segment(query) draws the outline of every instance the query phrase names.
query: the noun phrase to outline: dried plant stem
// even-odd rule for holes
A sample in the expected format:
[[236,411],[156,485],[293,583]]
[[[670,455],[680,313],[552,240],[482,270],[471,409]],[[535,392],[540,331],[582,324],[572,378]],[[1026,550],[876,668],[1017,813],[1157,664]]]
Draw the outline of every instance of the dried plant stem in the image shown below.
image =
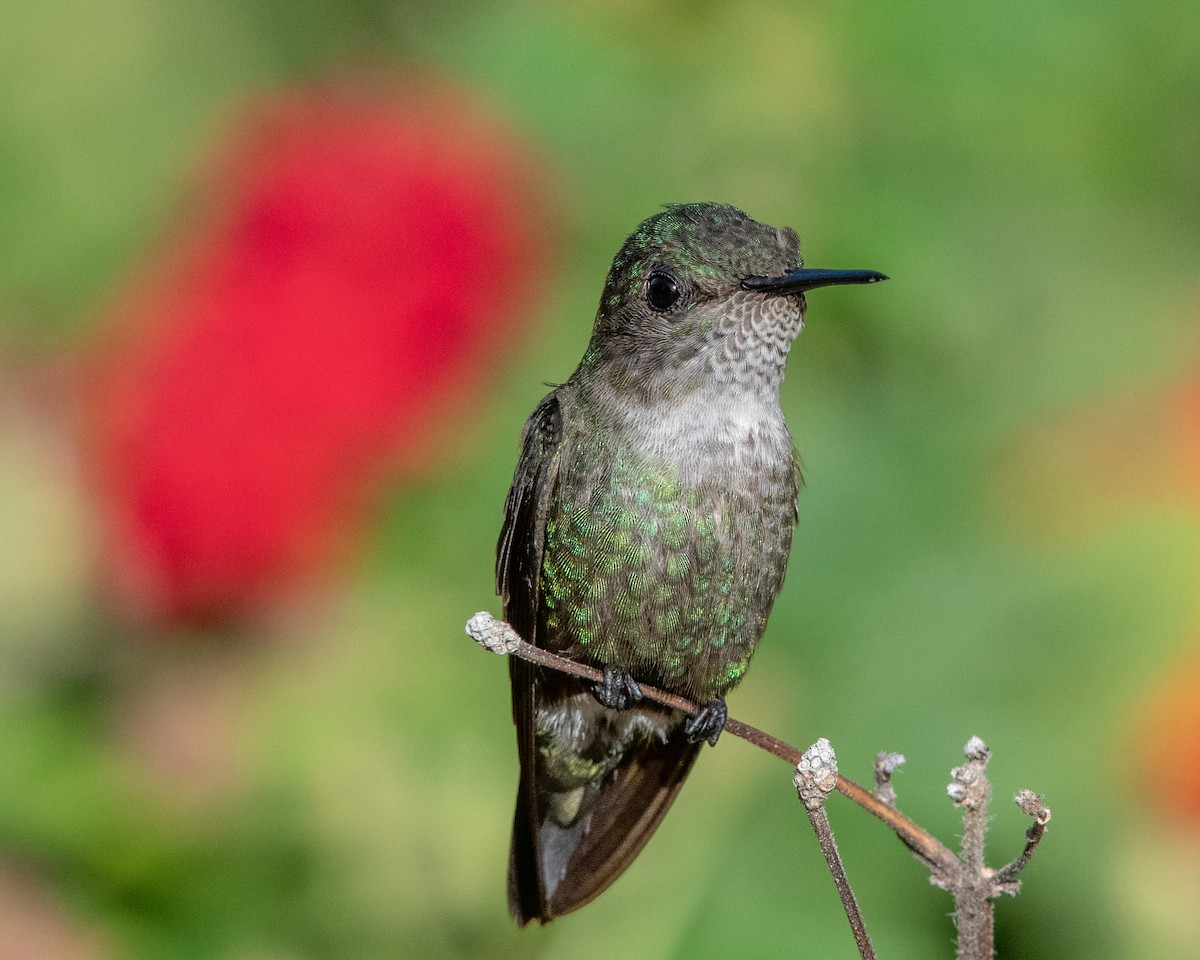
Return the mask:
[[825,806],[826,797],[836,788],[838,777],[835,754],[828,740],[821,738],[806,751],[797,765],[794,780],[800,799],[804,805],[838,892],[862,960],[875,960],[875,954],[859,905],[851,887],[837,848],[831,824]]
[[1021,882],[1016,878],[1028,863],[1044,835],[1052,813],[1045,805],[1042,797],[1029,790],[1021,790],[1015,798],[1017,805],[1034,820],[1026,833],[1026,842],[1022,853],[1013,861],[996,871],[992,880],[1000,893],[1016,894]]
[[[875,794],[839,774],[831,745],[823,739],[805,752],[746,723],[728,717],[724,730],[787,762],[796,769],[795,782],[836,885],[862,958],[873,960],[874,954],[862,916],[839,856],[824,804],[829,792],[838,791],[888,825],[931,872],[931,882],[951,893],[955,901],[959,960],[993,960],[994,902],[1001,894],[1015,894],[1021,885],[1017,877],[1028,863],[1043,836],[1051,814],[1039,795],[1024,789],[1016,798],[1018,804],[1032,820],[1021,855],[996,872],[985,866],[984,843],[991,788],[985,771],[990,753],[981,739],[973,736],[964,747],[967,763],[954,769],[947,793],[963,811],[962,854],[958,855],[896,809],[896,794],[890,776],[904,758],[896,754],[879,754],[875,764]],[[482,612],[469,620],[466,630],[478,643],[495,653],[515,655],[536,664],[594,682],[603,681],[603,671],[528,644],[508,624]],[[693,716],[701,709],[689,700],[641,683],[642,697]]]
[[876,955],[863,918],[838,852],[827,813],[823,806],[816,810],[808,810],[808,816],[832,876],[849,923],[862,960],[875,960]]
[[[888,825],[930,869],[953,870],[959,865],[956,855],[920,826],[858,784],[839,774],[835,789]],[[477,614],[468,625],[468,633],[493,652],[515,655],[530,662],[581,678],[598,682],[603,679],[602,671],[589,665],[570,660],[526,642],[507,624],[486,614]],[[802,760],[803,751],[755,727],[731,717],[727,719],[724,731],[778,757],[794,767]],[[697,714],[701,708],[692,701],[642,683],[640,688],[645,698],[691,715]]]
[[961,867],[952,890],[956,901],[955,919],[958,932],[958,960],[991,960],[993,953],[994,931],[994,899],[991,892],[991,878],[988,874],[984,858],[984,846],[988,806],[991,792],[990,782],[986,775],[986,764],[990,754],[982,740],[973,736],[964,749],[968,762],[952,771],[953,780],[948,789],[950,796],[963,811],[963,826]]

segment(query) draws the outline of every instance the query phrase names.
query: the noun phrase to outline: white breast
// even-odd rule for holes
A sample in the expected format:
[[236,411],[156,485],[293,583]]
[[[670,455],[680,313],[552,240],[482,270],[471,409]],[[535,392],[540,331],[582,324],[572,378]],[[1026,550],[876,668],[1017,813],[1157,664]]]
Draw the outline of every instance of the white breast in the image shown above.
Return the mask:
[[792,441],[777,400],[742,392],[721,394],[716,398],[703,399],[699,390],[669,407],[665,415],[639,417],[637,443],[648,460],[678,464],[681,479],[693,483],[723,478],[737,472],[791,470],[793,455]]

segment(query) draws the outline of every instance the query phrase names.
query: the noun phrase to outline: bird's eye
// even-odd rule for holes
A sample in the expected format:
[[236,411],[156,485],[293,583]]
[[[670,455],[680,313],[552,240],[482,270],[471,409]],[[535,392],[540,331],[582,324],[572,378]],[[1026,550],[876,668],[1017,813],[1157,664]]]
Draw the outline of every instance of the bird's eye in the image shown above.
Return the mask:
[[674,305],[681,295],[679,284],[670,274],[662,272],[653,272],[647,280],[647,301],[652,309],[660,312],[668,310]]

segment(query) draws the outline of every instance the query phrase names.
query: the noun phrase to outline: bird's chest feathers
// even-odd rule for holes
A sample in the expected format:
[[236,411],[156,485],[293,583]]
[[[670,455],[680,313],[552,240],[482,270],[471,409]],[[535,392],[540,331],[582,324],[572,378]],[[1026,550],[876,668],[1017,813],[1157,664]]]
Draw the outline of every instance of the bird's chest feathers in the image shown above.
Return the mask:
[[714,695],[737,679],[760,635],[783,576],[795,513],[794,453],[781,413],[750,404],[680,405],[658,417],[640,416],[617,431],[579,431],[563,466],[556,506],[548,519],[542,586],[546,631],[572,655],[587,655],[600,662],[629,664],[671,683],[696,694]]
[[[774,397],[741,392],[707,397],[697,392],[673,402],[646,407],[627,406],[617,415],[581,421],[563,458],[561,506],[568,512],[586,512],[598,529],[644,517],[686,516],[690,521],[725,529],[736,514],[743,520],[764,514],[793,515],[796,489],[795,454],[783,415]],[[643,538],[653,538],[658,525],[652,522],[642,527]]]
[[640,411],[627,420],[618,445],[628,457],[674,472],[681,483],[691,486],[704,486],[714,483],[745,482],[752,473],[782,474],[790,472],[794,455],[790,436],[778,404],[751,395],[711,398],[693,396],[660,410]]

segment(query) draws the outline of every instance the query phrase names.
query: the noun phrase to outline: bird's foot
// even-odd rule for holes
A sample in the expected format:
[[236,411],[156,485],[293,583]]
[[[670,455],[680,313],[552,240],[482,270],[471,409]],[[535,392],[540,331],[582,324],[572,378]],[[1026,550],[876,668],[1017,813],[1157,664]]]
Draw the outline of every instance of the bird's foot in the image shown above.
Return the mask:
[[710,702],[705,706],[694,716],[687,719],[684,727],[684,731],[690,743],[696,743],[706,739],[712,746],[715,746],[727,720],[727,710],[724,698],[719,698]]
[[622,709],[643,698],[641,688],[631,674],[616,667],[605,665],[603,681],[593,686],[593,694],[601,705],[611,709]]

